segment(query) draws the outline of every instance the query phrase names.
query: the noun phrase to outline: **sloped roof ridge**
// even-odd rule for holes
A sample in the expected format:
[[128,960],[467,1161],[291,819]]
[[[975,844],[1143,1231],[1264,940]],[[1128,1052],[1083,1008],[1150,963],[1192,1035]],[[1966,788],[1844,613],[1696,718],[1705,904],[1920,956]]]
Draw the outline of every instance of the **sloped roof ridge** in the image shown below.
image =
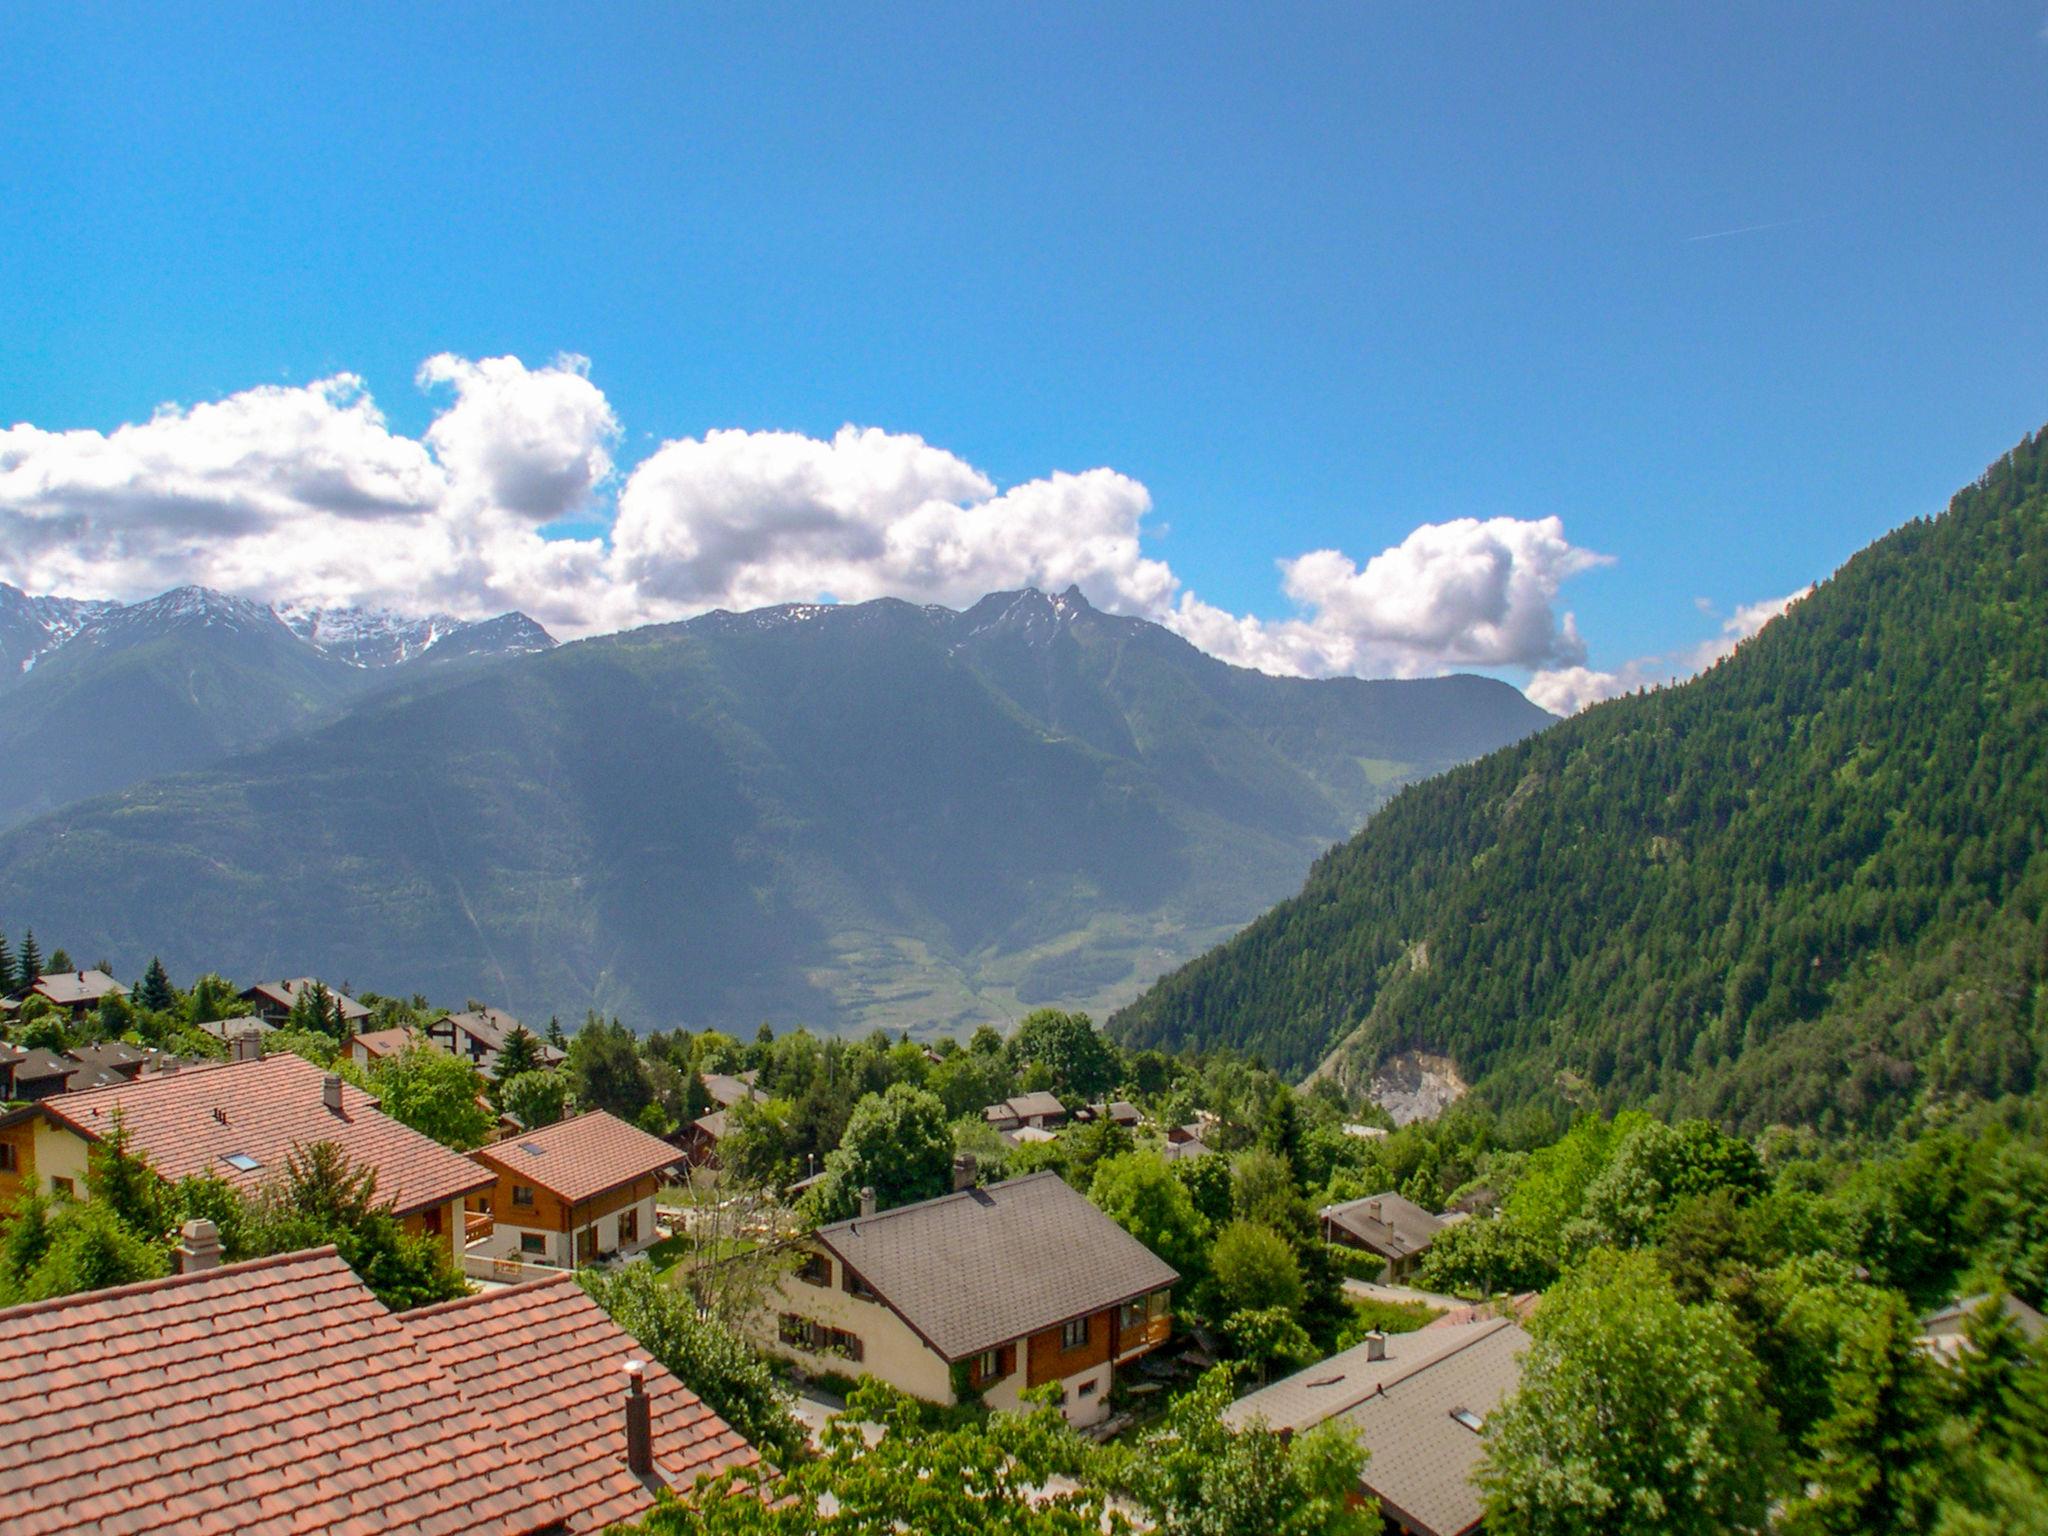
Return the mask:
[[408,1309],[402,1316],[407,1320],[433,1318],[488,1303],[501,1303],[508,1299],[558,1286],[569,1285],[582,1290],[573,1272],[565,1270],[557,1274],[477,1292],[445,1301]]
[[174,1289],[181,1286],[209,1281],[217,1278],[298,1264],[325,1257],[340,1258],[337,1246],[331,1243],[312,1248],[291,1250],[201,1270],[53,1297],[0,1309],[0,1319],[16,1319],[76,1306],[84,1302],[97,1303]]
[[861,1224],[874,1225],[893,1218],[924,1211],[955,1201],[969,1199],[977,1193],[984,1195],[1049,1179],[1065,1182],[1055,1170],[1046,1169],[990,1185],[964,1190],[957,1190],[906,1205],[878,1211],[874,1214],[847,1218],[816,1229],[815,1236],[820,1237]]
[[[1511,1319],[1497,1318],[1488,1322],[1469,1325],[1469,1331],[1462,1330],[1455,1344],[1373,1383],[1371,1388],[1346,1401],[1328,1415],[1332,1418],[1377,1396],[1386,1395],[1390,1390],[1443,1363],[1498,1332],[1510,1324]],[[1318,1367],[1311,1366],[1306,1370],[1313,1371]]]

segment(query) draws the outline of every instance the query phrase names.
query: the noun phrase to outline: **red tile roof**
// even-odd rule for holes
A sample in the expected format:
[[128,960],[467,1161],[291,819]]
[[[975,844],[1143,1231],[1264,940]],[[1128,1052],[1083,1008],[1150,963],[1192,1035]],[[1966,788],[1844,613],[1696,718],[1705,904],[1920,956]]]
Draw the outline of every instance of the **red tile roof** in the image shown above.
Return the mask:
[[404,1026],[389,1029],[358,1033],[351,1037],[351,1044],[364,1046],[365,1053],[373,1057],[393,1056],[402,1053],[413,1040],[413,1032]]
[[399,1322],[425,1353],[452,1375],[463,1398],[490,1417],[576,1533],[601,1532],[611,1523],[635,1520],[654,1504],[654,1494],[625,1466],[624,1363],[630,1359],[646,1360],[656,1477],[683,1494],[700,1478],[759,1460],[753,1448],[613,1322],[570,1275],[563,1275],[403,1314]]
[[677,1148],[603,1111],[593,1110],[577,1117],[488,1146],[472,1155],[487,1166],[505,1171],[520,1181],[545,1189],[572,1205],[592,1198],[684,1160]]
[[[341,1113],[325,1107],[322,1069],[294,1054],[282,1054],[257,1060],[197,1066],[42,1101],[49,1115],[94,1140],[107,1134],[117,1106],[134,1145],[166,1180],[209,1171],[249,1190],[280,1177],[291,1150],[325,1140],[339,1144],[354,1164],[376,1169],[378,1196],[401,1214],[425,1209],[490,1186],[494,1180],[470,1160],[378,1111],[376,1097],[343,1083]],[[253,1169],[232,1165],[226,1159],[239,1155],[256,1160]]]
[[493,1532],[511,1536],[555,1529],[558,1513],[541,1476],[528,1471],[438,1361],[388,1314],[330,1247],[0,1311],[0,1477],[9,1536],[88,1530],[108,1536],[185,1535],[286,1536]]

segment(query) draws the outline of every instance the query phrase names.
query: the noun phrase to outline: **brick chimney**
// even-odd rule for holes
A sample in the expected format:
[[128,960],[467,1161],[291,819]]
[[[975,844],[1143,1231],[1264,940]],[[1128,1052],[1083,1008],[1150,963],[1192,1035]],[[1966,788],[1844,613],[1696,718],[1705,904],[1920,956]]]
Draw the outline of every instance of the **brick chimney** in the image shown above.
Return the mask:
[[222,1251],[216,1224],[209,1219],[195,1218],[184,1223],[181,1229],[181,1240],[175,1251],[176,1270],[181,1274],[191,1274],[219,1267]]
[[652,1475],[653,1465],[650,1401],[645,1392],[645,1361],[629,1358],[624,1367],[627,1383],[625,1406],[626,1458],[628,1469],[637,1476],[646,1477]]
[[877,1197],[875,1189],[871,1186],[866,1186],[859,1191],[859,1211],[862,1218],[873,1217],[877,1210]]
[[956,1193],[974,1188],[977,1181],[978,1165],[976,1157],[972,1152],[958,1154],[953,1158],[952,1177],[952,1188]]
[[1364,1337],[1366,1348],[1366,1358],[1369,1362],[1384,1361],[1386,1357],[1386,1335],[1377,1328],[1368,1332]]
[[326,1108],[338,1114],[343,1111],[342,1080],[338,1074],[329,1073],[324,1076],[322,1087],[322,1099]]

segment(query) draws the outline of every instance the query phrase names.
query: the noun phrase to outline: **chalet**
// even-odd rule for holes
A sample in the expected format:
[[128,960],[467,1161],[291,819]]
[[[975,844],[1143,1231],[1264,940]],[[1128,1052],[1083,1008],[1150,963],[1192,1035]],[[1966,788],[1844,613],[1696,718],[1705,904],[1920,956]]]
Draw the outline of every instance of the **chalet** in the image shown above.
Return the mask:
[[[257,984],[243,990],[238,996],[252,1005],[254,1019],[273,1028],[283,1026],[301,994],[319,985],[315,978],[303,977]],[[327,988],[328,997],[343,1027],[352,1030],[371,1017],[371,1009],[335,989]],[[239,1021],[222,1021],[231,1027]]]
[[1967,1329],[1971,1316],[1995,1306],[2030,1346],[2048,1335],[2048,1319],[2038,1310],[2008,1293],[2001,1293],[1995,1298],[1987,1293],[1961,1299],[1922,1317],[1916,1343],[1922,1351],[1944,1362],[1953,1363],[1973,1347]]
[[764,1097],[755,1085],[757,1073],[750,1072],[737,1075],[714,1073],[700,1073],[700,1080],[710,1098],[724,1111],[745,1100],[757,1100]]
[[38,996],[76,1020],[96,1010],[104,999],[111,996],[126,996],[127,989],[103,970],[91,969],[40,974],[32,986],[13,995],[16,1004]]
[[675,1140],[691,1166],[715,1171],[720,1167],[719,1147],[731,1130],[731,1118],[729,1110],[719,1109],[699,1118],[686,1127]]
[[686,1496],[701,1476],[757,1462],[755,1450],[619,1328],[569,1277],[393,1315],[329,1246],[221,1267],[211,1222],[188,1222],[178,1275],[0,1310],[0,1417],[20,1431],[0,1438],[7,1529],[27,1535],[65,1531],[173,1533],[232,1530],[262,1536],[331,1531],[370,1536],[444,1536],[487,1531],[499,1536],[588,1536],[648,1514],[666,1488]]
[[1383,1262],[1379,1277],[1382,1284],[1396,1284],[1408,1279],[1438,1232],[1444,1228],[1443,1220],[1393,1192],[1384,1193],[1319,1209],[1318,1218],[1324,1240],[1377,1255]]
[[1177,1139],[1169,1138],[1160,1149],[1163,1159],[1169,1162],[1211,1156],[1214,1150],[1203,1140],[1193,1137]]
[[993,1128],[1001,1132],[1012,1132],[1027,1127],[1040,1130],[1052,1130],[1065,1123],[1068,1117],[1066,1109],[1058,1098],[1050,1092],[1038,1091],[1016,1096],[1000,1103],[989,1105],[983,1111],[984,1120]]
[[1125,1129],[1136,1130],[1143,1122],[1143,1116],[1136,1106],[1121,1100],[1090,1104],[1084,1112],[1084,1117],[1091,1122],[1105,1120]]
[[0,1116],[0,1143],[8,1146],[17,1185],[84,1199],[88,1147],[108,1134],[117,1111],[135,1147],[167,1181],[209,1172],[250,1191],[278,1177],[293,1152],[321,1141],[336,1143],[354,1164],[374,1170],[378,1197],[391,1206],[407,1231],[446,1235],[452,1257],[460,1258],[463,1198],[491,1187],[491,1175],[466,1158],[380,1112],[374,1097],[294,1054],[183,1067],[104,1087],[66,1093]]
[[655,1198],[663,1173],[681,1161],[681,1154],[667,1142],[598,1109],[475,1151],[471,1156],[488,1176],[488,1228],[468,1245],[472,1259],[566,1267],[643,1249],[655,1240]]
[[551,1068],[561,1066],[566,1054],[511,1015],[495,1007],[480,1007],[457,1013],[443,1014],[426,1027],[426,1039],[444,1050],[471,1062],[480,1072],[489,1073],[494,1069],[507,1037],[519,1030],[533,1036],[542,1066]]
[[343,1049],[343,1054],[360,1066],[367,1068],[379,1062],[399,1055],[414,1042],[415,1036],[410,1029],[399,1027],[388,1029],[351,1034]]
[[951,1405],[966,1388],[997,1409],[1017,1409],[1026,1389],[1057,1383],[1070,1421],[1086,1425],[1106,1418],[1113,1370],[1161,1345],[1171,1331],[1170,1292],[1179,1276],[1050,1170],[976,1189],[972,1159],[962,1159],[953,1194],[876,1214],[868,1191],[861,1216],[820,1228],[802,1240],[803,1262],[772,1291],[752,1329],[764,1346],[810,1371],[870,1374],[922,1399]]
[[67,1091],[72,1080],[81,1069],[81,1064],[66,1053],[44,1049],[0,1045],[0,1097],[10,1101],[34,1101]]
[[1520,1360],[1529,1337],[1513,1320],[1494,1317],[1458,1326],[1391,1335],[1370,1333],[1360,1345],[1243,1397],[1225,1411],[1225,1421],[1236,1429],[1256,1421],[1290,1435],[1336,1419],[1352,1427],[1369,1454],[1360,1478],[1362,1491],[1377,1499],[1388,1531],[1403,1536],[1465,1536],[1480,1529],[1483,1511],[1480,1492],[1472,1480],[1482,1458],[1481,1433],[1488,1415],[1519,1383]]

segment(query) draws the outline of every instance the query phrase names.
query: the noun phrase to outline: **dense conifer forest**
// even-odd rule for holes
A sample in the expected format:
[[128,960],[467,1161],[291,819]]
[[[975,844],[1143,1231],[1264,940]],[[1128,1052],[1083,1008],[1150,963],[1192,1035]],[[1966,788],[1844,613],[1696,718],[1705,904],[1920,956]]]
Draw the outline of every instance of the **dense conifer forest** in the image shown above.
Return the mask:
[[1872,545],[1725,662],[1688,684],[1620,699],[1403,793],[1356,837],[1319,861],[1303,891],[1230,942],[1168,977],[1111,1022],[1137,1046],[1236,1045],[1297,1076],[1325,1060],[1353,1080],[1402,1046],[1442,1050],[1496,1103],[1651,1104],[1737,1124],[1885,1125],[1916,1099],[2027,1091],[2037,1078],[2048,1007],[2048,433],[2025,440],[1935,518],[1913,522]]

